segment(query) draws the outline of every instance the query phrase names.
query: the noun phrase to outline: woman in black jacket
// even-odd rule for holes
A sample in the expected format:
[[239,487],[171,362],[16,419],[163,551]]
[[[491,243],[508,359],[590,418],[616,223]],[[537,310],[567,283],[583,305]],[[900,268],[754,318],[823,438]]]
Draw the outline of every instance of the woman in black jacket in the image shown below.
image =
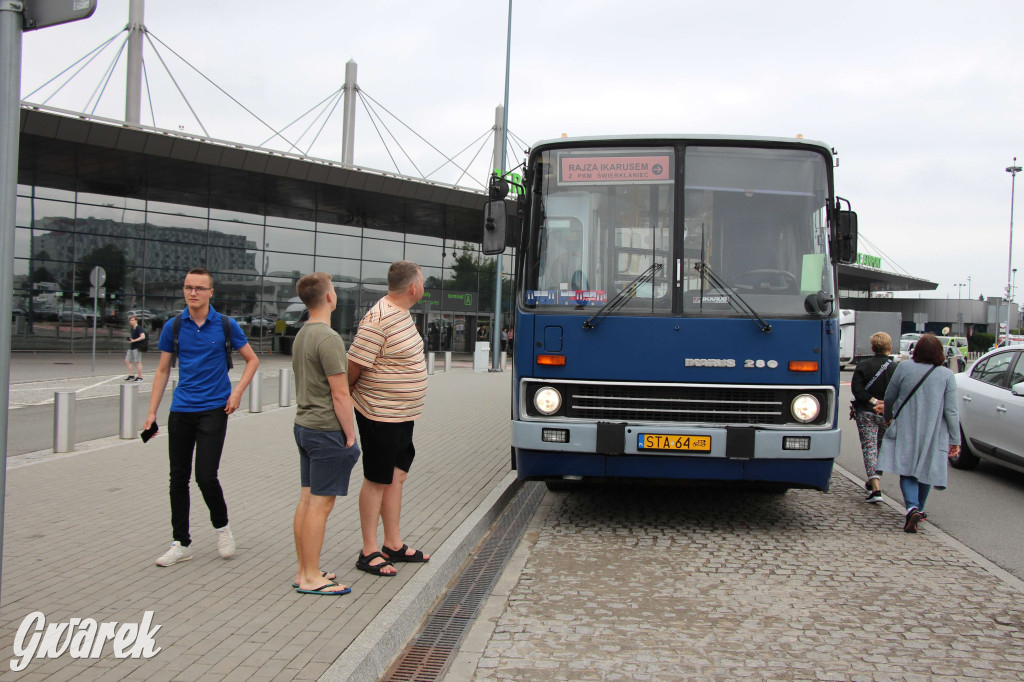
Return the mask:
[[885,431],[883,415],[885,391],[896,368],[896,361],[890,356],[892,344],[891,337],[884,332],[877,332],[871,336],[873,356],[860,362],[854,371],[851,383],[851,389],[855,399],[853,404],[867,478],[866,487],[869,492],[866,502],[881,502],[880,481],[877,471],[878,449]]

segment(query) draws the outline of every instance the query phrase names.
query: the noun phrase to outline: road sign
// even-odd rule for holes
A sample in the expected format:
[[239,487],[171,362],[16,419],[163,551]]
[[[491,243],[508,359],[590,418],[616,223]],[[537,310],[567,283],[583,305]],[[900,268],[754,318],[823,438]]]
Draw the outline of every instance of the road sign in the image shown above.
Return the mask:
[[105,282],[106,276],[104,268],[97,266],[90,271],[90,283],[95,287],[102,287]]
[[97,0],[24,0],[23,21],[23,31],[29,31],[88,18],[95,12]]

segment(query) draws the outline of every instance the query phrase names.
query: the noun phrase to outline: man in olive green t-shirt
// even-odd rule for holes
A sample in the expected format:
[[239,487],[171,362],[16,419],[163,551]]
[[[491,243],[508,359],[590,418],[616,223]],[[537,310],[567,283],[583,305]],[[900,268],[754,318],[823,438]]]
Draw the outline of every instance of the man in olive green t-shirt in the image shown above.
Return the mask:
[[320,570],[319,561],[327,520],[338,495],[347,495],[351,471],[358,460],[361,451],[356,443],[353,405],[348,386],[346,349],[343,340],[330,326],[330,317],[338,302],[329,273],[316,272],[303,276],[297,284],[297,294],[309,310],[309,318],[297,334],[292,349],[292,361],[295,377],[297,407],[294,432],[300,456],[300,498],[294,518],[294,534],[299,568],[293,585],[299,593],[336,596],[349,593],[351,589],[334,581],[336,575]]

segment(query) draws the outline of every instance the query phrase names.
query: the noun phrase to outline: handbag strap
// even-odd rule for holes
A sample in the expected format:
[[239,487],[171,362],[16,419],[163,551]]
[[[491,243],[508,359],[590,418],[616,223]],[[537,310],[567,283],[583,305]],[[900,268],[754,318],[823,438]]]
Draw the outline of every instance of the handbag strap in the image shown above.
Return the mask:
[[880,368],[870,381],[865,385],[864,390],[868,390],[883,373],[889,365],[894,361],[890,357]]
[[933,365],[923,377],[921,378],[910,392],[904,402],[900,404],[893,416],[892,419],[894,421],[902,409],[921,385],[938,366]]

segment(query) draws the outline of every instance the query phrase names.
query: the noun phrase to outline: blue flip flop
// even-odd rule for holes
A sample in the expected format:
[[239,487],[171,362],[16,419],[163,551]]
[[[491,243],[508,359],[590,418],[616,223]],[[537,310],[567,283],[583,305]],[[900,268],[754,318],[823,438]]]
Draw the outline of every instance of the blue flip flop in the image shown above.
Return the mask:
[[[327,579],[328,571],[320,571],[321,576],[326,579]],[[293,581],[292,586],[293,588],[297,589],[299,588],[299,584],[294,582]],[[336,581],[338,577],[335,577],[334,581]]]
[[328,588],[338,586],[338,583],[331,582],[313,590],[304,590],[298,587],[296,591],[301,594],[309,594],[318,595],[337,596],[347,594],[351,592],[351,588],[347,586],[344,590],[334,591],[324,591]]

